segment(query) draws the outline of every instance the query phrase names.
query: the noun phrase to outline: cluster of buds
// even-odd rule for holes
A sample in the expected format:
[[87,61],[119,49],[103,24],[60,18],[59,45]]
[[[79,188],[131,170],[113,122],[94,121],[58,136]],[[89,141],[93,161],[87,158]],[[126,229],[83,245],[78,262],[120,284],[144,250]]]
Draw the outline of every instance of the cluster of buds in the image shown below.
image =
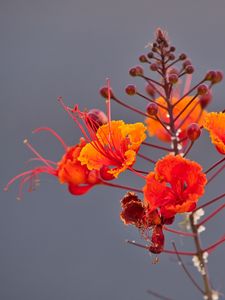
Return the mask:
[[[208,71],[196,85],[190,84],[195,68],[185,53],[176,55],[176,49],[170,42],[166,33],[158,28],[154,41],[150,46],[149,52],[140,56],[139,61],[148,67],[148,71],[154,75],[147,76],[143,66],[139,65],[131,68],[128,73],[133,77],[139,77],[146,82],[145,92],[141,92],[134,84],[130,84],[124,89],[127,95],[141,98],[147,103],[144,111],[118,98],[111,88],[108,80],[106,85],[100,89],[100,94],[106,101],[106,114],[100,110],[95,108],[88,111],[81,111],[76,104],[73,108],[68,107],[60,97],[59,102],[63,108],[80,129],[82,136],[79,143],[69,146],[64,141],[55,131],[49,128],[39,128],[34,132],[47,131],[56,137],[63,147],[64,153],[57,163],[41,156],[26,139],[26,144],[35,156],[35,160],[42,162],[37,167],[19,174],[9,181],[5,189],[17,180],[20,180],[19,191],[20,199],[23,187],[28,182],[31,189],[34,181],[40,173],[47,173],[57,178],[60,183],[67,184],[69,192],[76,196],[85,194],[94,187],[101,185],[108,187],[123,189],[129,191],[121,201],[122,210],[120,217],[124,224],[135,226],[141,234],[147,245],[138,244],[134,242],[128,242],[154,254],[165,253],[175,254],[183,268],[205,299],[212,300],[217,299],[218,293],[213,290],[209,279],[206,266],[208,255],[225,241],[224,235],[218,240],[207,247],[202,246],[199,234],[205,229],[204,225],[225,208],[224,203],[202,220],[198,221],[203,215],[202,209],[216,203],[221,199],[225,197],[224,193],[199,206],[198,201],[205,193],[205,189],[225,168],[225,111],[208,113],[206,109],[212,100],[212,87],[223,80],[223,75],[221,71]],[[201,135],[202,130],[208,131],[212,142],[222,158],[206,169],[196,162],[186,158],[196,141]],[[165,231],[192,238],[195,245],[195,251],[178,251],[174,243],[173,250],[166,248]],[[111,100],[145,119],[144,122],[128,124],[121,120],[111,120]],[[121,185],[115,181],[121,173],[127,171],[142,178],[144,182],[141,188]],[[199,286],[188,271],[181,258],[182,255],[194,257],[193,262],[203,277],[204,289]],[[140,153],[142,147],[165,151],[166,155],[156,161],[150,157]],[[187,221],[186,231],[181,231],[171,228],[177,215],[184,214]],[[142,159],[146,162],[146,170],[140,170],[135,167],[136,159]],[[161,143],[157,144],[146,142],[147,132],[150,137],[155,136]]]

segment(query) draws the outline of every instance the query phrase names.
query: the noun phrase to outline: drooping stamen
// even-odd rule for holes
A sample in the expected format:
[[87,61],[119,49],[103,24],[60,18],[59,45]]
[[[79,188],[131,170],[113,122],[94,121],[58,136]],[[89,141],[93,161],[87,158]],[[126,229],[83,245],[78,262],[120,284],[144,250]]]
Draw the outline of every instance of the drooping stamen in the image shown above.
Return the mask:
[[25,145],[37,156],[40,160],[41,161],[50,168],[52,168],[52,166],[48,163],[46,159],[39,154],[28,141],[29,140],[25,139],[24,142]]
[[54,136],[55,136],[62,145],[65,150],[69,149],[68,148],[68,147],[64,141],[59,135],[59,134],[54,131],[53,129],[46,127],[39,127],[40,128],[36,128],[34,131],[33,129],[33,133],[37,133],[41,131],[48,131]]
[[177,250],[176,246],[174,242],[172,242],[173,247],[176,253],[179,264],[181,266],[188,277],[197,289],[203,294],[205,294],[204,290],[200,287],[196,281],[188,270],[183,261]]
[[[40,161],[40,158],[31,158],[27,160],[26,163],[28,163],[32,161]],[[44,159],[50,164],[57,165],[57,163],[51,160],[47,159]]]

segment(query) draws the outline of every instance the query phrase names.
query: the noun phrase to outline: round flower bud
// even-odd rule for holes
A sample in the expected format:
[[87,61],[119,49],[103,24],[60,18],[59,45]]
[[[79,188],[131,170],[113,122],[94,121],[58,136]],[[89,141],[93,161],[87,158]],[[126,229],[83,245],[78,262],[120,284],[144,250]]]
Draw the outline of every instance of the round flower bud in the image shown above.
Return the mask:
[[[103,86],[99,91],[101,96],[106,99],[108,98],[108,87],[107,86]],[[109,89],[111,98],[113,98],[114,97],[112,89],[111,88]]]
[[212,77],[212,83],[215,84],[221,82],[223,79],[223,73],[220,71],[215,71],[215,75],[213,79]]
[[149,59],[153,58],[154,57],[154,53],[153,52],[149,52],[147,55]]
[[175,52],[176,50],[177,49],[173,46],[171,46],[170,49],[171,52]]
[[181,55],[180,53],[179,59],[181,60],[185,60],[187,57],[188,56],[184,53],[182,53]]
[[98,109],[92,109],[87,113],[88,119],[87,117],[87,121],[89,125],[95,131],[101,126],[108,123],[108,119],[105,113],[102,111]]
[[208,93],[209,91],[208,86],[204,84],[203,84],[199,85],[199,87],[197,89],[198,94],[200,95],[204,95]]
[[144,63],[148,62],[147,57],[144,55],[142,55],[139,57],[139,61],[143,63]]
[[209,92],[208,93],[204,95],[199,98],[199,102],[203,110],[211,101],[212,99],[212,94],[213,93]]
[[186,60],[183,62],[183,66],[185,69],[188,65],[192,65],[192,64],[190,60]]
[[187,127],[186,134],[187,132],[187,137],[192,141],[194,141],[198,139],[201,133],[201,131],[200,127],[197,123],[193,123],[191,124]]
[[110,170],[107,166],[103,166],[100,170],[100,175],[103,180],[109,181],[115,179],[115,177],[111,174],[107,172]]
[[155,95],[155,89],[153,84],[148,84],[147,86],[146,84],[145,90],[148,95],[152,97],[156,96]]
[[143,75],[144,72],[142,67],[141,66],[137,66],[135,67],[134,67],[129,70],[129,74],[134,77],[136,76],[140,76]]
[[153,63],[150,65],[150,69],[153,71],[157,71],[158,69],[158,65],[155,63]]
[[216,76],[216,72],[212,70],[210,71],[208,71],[205,77],[206,82],[207,81],[211,81],[214,80],[215,76]]
[[168,218],[166,218],[162,216],[162,224],[169,225],[171,225],[174,221],[175,220],[175,216]]
[[168,57],[170,60],[174,60],[175,59],[175,55],[172,53],[171,52],[168,56]]
[[179,78],[177,74],[170,74],[168,77],[168,81],[172,84],[176,84],[177,83]]
[[149,103],[146,108],[147,114],[152,116],[157,115],[158,111],[158,105],[155,103]]
[[129,95],[131,96],[136,94],[137,90],[136,91],[136,86],[134,85],[129,85],[125,88],[125,92]]
[[192,74],[194,71],[194,67],[191,65],[187,65],[185,68],[186,73],[188,74]]

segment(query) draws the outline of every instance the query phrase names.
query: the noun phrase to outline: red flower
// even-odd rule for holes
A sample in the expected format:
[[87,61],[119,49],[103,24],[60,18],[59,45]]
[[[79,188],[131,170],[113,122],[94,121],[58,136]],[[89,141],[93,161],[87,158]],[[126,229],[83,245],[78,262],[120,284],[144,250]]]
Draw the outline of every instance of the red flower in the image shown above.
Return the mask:
[[203,195],[206,182],[206,176],[202,171],[202,167],[197,163],[184,158],[180,156],[167,155],[156,163],[155,170],[147,175],[146,180],[146,184],[144,188],[144,200],[151,210],[159,209],[163,217],[168,218],[175,216],[175,214],[193,211],[199,198]]
[[20,180],[18,199],[22,198],[22,190],[25,183],[29,182],[29,191],[31,191],[35,188],[37,184],[37,180],[40,173],[46,173],[57,177],[60,183],[66,183],[71,194],[76,195],[82,195],[89,191],[94,185],[101,183],[99,172],[94,170],[92,171],[88,170],[86,166],[82,166],[78,158],[79,155],[82,149],[86,144],[85,140],[81,137],[80,143],[74,146],[70,147],[67,146],[58,134],[49,128],[40,128],[35,131],[47,130],[51,132],[62,144],[66,152],[58,163],[48,160],[43,157],[32,147],[30,143],[26,139],[24,142],[28,147],[36,156],[33,160],[37,160],[42,162],[44,164],[19,174],[10,180],[8,184],[6,185],[5,190],[8,190],[9,186],[18,179]]
[[212,142],[215,146],[218,151],[222,154],[225,154],[225,113],[219,112],[220,113],[212,112],[207,114],[203,125],[205,129],[206,129],[209,131]]

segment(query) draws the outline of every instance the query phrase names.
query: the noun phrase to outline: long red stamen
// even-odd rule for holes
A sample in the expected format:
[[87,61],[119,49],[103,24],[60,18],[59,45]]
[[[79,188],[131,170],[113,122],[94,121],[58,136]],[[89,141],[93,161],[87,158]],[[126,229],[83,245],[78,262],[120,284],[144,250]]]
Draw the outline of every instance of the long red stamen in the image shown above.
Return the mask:
[[220,168],[218,168],[220,169],[216,172],[208,179],[207,184],[207,185],[218,175],[220,174],[218,173],[221,173],[225,167],[225,165],[224,165]]
[[204,252],[208,252],[209,253],[216,249],[218,246],[225,242],[225,236],[222,236],[221,239],[220,239],[215,243],[204,250],[202,251]]
[[139,156],[141,158],[154,164],[157,162],[153,160],[142,154],[138,153],[137,152],[137,156]]
[[[181,255],[188,256],[193,256],[197,254],[194,252],[185,252],[181,251],[177,252],[172,250],[165,250],[165,248],[162,252],[170,254],[176,254],[177,256],[177,253]],[[135,241],[126,240],[127,243],[133,245],[144,249],[149,250],[149,247],[135,242]]]
[[37,129],[33,130],[33,133],[37,133],[41,131],[48,131],[54,136],[55,136],[62,145],[65,150],[69,149],[68,148],[68,147],[64,141],[59,135],[59,134],[54,131],[53,129],[46,127],[38,127],[40,128],[35,128]]
[[187,232],[180,231],[172,229],[173,228],[169,228],[165,226],[162,228],[166,231],[176,234],[184,236],[193,237],[195,236],[195,234]]
[[40,160],[46,165],[51,168],[53,167],[48,163],[46,159],[41,156],[33,147],[28,141],[26,138],[24,141],[25,146],[26,144],[27,146]]
[[172,151],[170,150],[172,149],[161,146],[146,142],[142,142],[142,145],[144,145],[154,148],[161,150],[168,151]]
[[116,188],[128,190],[140,193],[144,193],[143,192],[142,190],[127,186],[122,185],[114,184],[108,182],[102,181],[101,183],[107,186],[114,187]]
[[206,207],[212,204],[225,197],[225,193],[223,194],[222,194],[219,196],[215,198],[200,206],[193,211],[193,213],[198,210]]
[[222,158],[222,159],[215,163],[204,172],[206,174],[212,170],[216,167],[221,163],[224,161],[225,161],[225,158]]
[[199,227],[207,222],[212,218],[218,214],[221,210],[225,208],[225,204],[224,204],[220,206],[207,217],[201,221],[201,222],[196,225],[198,227]]

